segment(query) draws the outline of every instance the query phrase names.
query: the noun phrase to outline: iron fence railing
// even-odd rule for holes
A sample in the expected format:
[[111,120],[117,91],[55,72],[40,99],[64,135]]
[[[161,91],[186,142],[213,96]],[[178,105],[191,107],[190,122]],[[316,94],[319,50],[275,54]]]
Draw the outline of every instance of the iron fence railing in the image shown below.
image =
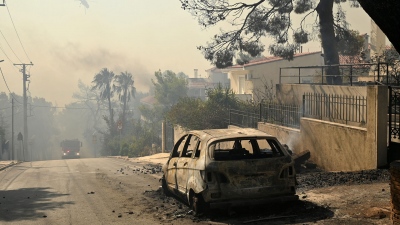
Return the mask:
[[300,127],[300,123],[301,113],[302,111],[300,106],[296,105],[277,104],[273,103],[267,103],[263,104],[260,104],[260,121],[275,124],[289,127],[298,128]]
[[400,113],[400,87],[389,86],[389,105],[388,109],[389,117],[388,123],[389,127],[389,139],[388,141],[390,145],[394,140],[399,143],[400,139],[400,117],[399,119]]
[[257,128],[259,122],[265,122],[284,126],[296,128],[300,128],[301,107],[294,105],[285,105],[273,103],[260,103],[259,106],[259,112],[249,112],[231,109],[230,108],[229,115],[229,124],[241,127],[248,127]]
[[232,109],[230,109],[229,112],[229,119],[228,124],[237,126],[242,127],[246,127],[257,128],[258,124],[259,120],[260,121],[259,117],[260,118],[259,114],[254,112],[249,112]]
[[[263,103],[259,104],[259,112],[249,111],[243,111],[231,109],[229,111],[229,115],[228,124],[243,127],[250,127],[257,128],[259,122],[264,122],[289,127],[296,128],[300,128],[300,121],[301,117],[311,118],[356,126],[365,126],[367,119],[367,99],[363,96],[351,96],[331,94],[307,93],[303,95],[303,101],[301,106],[297,105],[291,105],[272,103]],[[392,109],[400,114],[400,107]],[[400,97],[395,96],[396,99]]]
[[334,122],[348,124],[349,122],[358,123],[361,125],[366,124],[367,118],[367,101],[365,97],[361,96],[351,96],[331,94],[307,93],[303,95],[303,117],[316,118],[314,119],[326,120]]
[[[312,66],[288,67],[284,67],[280,68],[279,77],[279,83],[295,83],[302,84],[306,83],[317,84],[345,85],[356,86],[373,84],[376,82],[380,82],[388,84],[392,82],[394,78],[390,75],[388,63],[364,63],[362,64],[346,64],[334,65]],[[332,70],[336,71],[337,75],[326,75],[328,74],[332,74]]]

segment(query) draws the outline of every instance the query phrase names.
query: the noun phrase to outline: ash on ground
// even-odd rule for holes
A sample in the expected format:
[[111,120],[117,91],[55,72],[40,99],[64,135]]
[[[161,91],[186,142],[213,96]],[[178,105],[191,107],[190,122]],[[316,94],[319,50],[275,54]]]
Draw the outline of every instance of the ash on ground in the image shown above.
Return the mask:
[[[160,187],[159,189],[146,191],[143,195],[156,202],[148,207],[147,211],[153,214],[155,218],[161,223],[172,223],[179,222],[184,223],[190,221],[194,223],[202,221],[206,222],[236,224],[240,223],[263,224],[310,224],[318,221],[324,224],[329,220],[331,224],[384,224],[389,220],[383,217],[378,219],[362,218],[342,218],[339,216],[335,216],[336,209],[331,208],[329,204],[317,204],[303,198],[298,201],[280,204],[256,206],[213,210],[201,216],[194,216],[193,212],[187,204],[173,197],[166,197]],[[389,182],[390,178],[390,172],[386,169],[367,170],[354,172],[329,172],[323,171],[308,161],[302,168],[297,170],[296,178],[298,183],[297,188],[297,193],[299,194],[309,190],[333,186],[346,185],[353,185]],[[161,172],[161,165],[147,165],[146,167],[140,168],[140,172],[146,173]]]
[[304,191],[317,188],[321,188],[325,187],[343,185],[349,185],[370,184],[374,183],[387,182],[389,183],[390,179],[390,173],[387,169],[383,169],[365,170],[353,172],[329,172],[316,168],[309,169],[304,167],[302,169],[298,170],[296,176],[298,185],[297,186],[297,191]]

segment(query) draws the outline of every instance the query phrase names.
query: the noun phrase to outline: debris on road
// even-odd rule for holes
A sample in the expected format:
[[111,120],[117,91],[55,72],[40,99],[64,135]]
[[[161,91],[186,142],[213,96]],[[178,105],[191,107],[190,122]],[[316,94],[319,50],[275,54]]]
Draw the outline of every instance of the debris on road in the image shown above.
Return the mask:
[[[278,204],[271,206],[240,208],[231,208],[236,213],[230,216],[231,210],[222,209],[209,212],[197,217],[190,209],[187,204],[165,195],[160,187],[153,185],[149,179],[140,185],[144,188],[140,192],[143,198],[139,200],[144,209],[139,213],[133,208],[124,209],[122,215],[132,209],[137,216],[144,212],[150,214],[161,224],[186,224],[204,221],[208,224],[234,224],[238,223],[257,224],[289,224],[325,224],[325,222],[332,224],[361,224],[385,224],[389,221],[388,212],[384,201],[390,188],[384,184],[389,182],[390,175],[388,170],[381,169],[353,172],[326,172],[315,166],[309,159],[310,153],[307,151],[291,155],[297,164],[301,166],[300,170],[296,177],[298,181],[297,190],[300,200],[291,204]],[[159,179],[162,164],[151,164],[150,160],[139,164],[134,164],[122,167],[118,172],[136,176],[130,179],[146,177],[152,179]],[[365,186],[367,189],[360,190],[359,184],[373,184]],[[341,198],[329,198],[337,195],[345,196]],[[132,160],[137,163],[137,158]]]

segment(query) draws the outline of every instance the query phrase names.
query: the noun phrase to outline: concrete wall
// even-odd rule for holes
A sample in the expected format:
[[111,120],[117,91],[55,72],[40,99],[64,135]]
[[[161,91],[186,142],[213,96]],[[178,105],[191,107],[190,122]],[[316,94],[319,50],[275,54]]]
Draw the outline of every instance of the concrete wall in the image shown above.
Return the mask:
[[309,150],[311,154],[311,160],[324,170],[333,171],[354,171],[374,169],[387,164],[387,122],[388,88],[385,86],[370,86],[365,87],[367,99],[367,109],[368,115],[366,127],[363,128],[314,119],[306,118],[301,118],[300,126],[299,130],[266,123],[259,123],[258,128],[277,137],[282,143],[286,143],[296,153],[306,150]]
[[377,168],[377,160],[376,155],[371,148],[366,148],[367,132],[366,128],[355,127],[324,121],[306,118],[302,118],[300,129],[296,129],[265,123],[259,123],[258,129],[277,137],[280,142],[287,144],[294,153],[298,153],[307,150],[311,152],[311,160],[317,164],[321,168],[328,171],[354,171],[372,169]]
[[349,86],[327,85],[323,85],[301,84],[277,84],[276,87],[276,96],[278,101],[286,104],[290,104],[301,105],[302,103],[302,97],[304,93],[332,94],[352,96],[360,96],[367,97],[367,86]]
[[311,160],[324,170],[331,171],[353,171],[373,169],[377,168],[376,154],[373,149],[366,148],[367,133],[367,129],[355,127],[313,119],[303,118],[301,120],[301,133],[300,138],[305,150],[309,150],[311,154]]

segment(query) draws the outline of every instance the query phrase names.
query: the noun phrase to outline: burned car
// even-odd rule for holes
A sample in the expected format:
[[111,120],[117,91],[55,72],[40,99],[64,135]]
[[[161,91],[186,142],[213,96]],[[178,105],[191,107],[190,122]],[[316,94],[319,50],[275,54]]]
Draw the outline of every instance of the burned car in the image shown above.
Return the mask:
[[276,138],[261,131],[249,128],[237,128],[233,129],[221,129],[199,130],[190,131],[179,139],[176,143],[167,162],[163,167],[162,187],[167,195],[172,194],[181,198],[189,204],[197,214],[209,208],[218,207],[244,205],[259,203],[265,203],[273,201],[286,201],[298,199],[295,188],[295,177],[294,162],[291,156]]

